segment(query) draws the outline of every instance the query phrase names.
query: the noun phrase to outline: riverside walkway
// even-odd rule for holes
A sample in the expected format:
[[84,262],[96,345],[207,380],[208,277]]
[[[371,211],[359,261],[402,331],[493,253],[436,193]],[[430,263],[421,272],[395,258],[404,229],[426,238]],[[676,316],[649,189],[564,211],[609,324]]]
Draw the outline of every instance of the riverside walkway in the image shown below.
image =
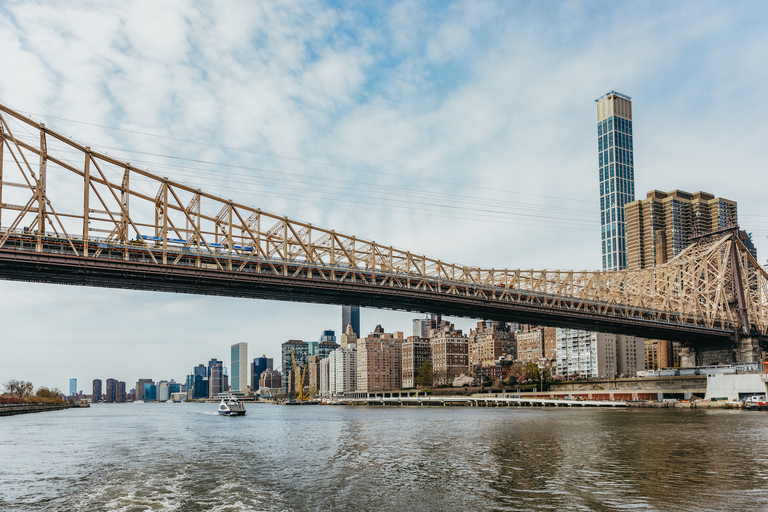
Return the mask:
[[629,407],[628,401],[579,400],[512,397],[498,397],[426,396],[410,396],[408,397],[389,397],[347,398],[339,399],[338,403],[344,405],[370,405],[393,406],[444,406],[497,407],[507,407],[511,406],[524,407]]

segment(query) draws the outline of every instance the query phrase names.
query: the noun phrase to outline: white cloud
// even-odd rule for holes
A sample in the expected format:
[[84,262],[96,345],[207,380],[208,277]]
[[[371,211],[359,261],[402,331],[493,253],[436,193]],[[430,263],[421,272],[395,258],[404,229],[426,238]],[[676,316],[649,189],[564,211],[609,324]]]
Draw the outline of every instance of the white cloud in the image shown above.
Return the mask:
[[[171,177],[254,206],[366,238],[465,264],[506,267],[593,268],[600,266],[593,99],[613,88],[634,97],[637,196],[652,188],[702,189],[737,200],[742,215],[764,215],[766,112],[761,85],[766,82],[766,35],[746,11],[719,3],[627,4],[456,2],[445,6],[416,1],[364,6],[367,10],[338,10],[316,1],[268,4],[157,2],[123,4],[10,2],[0,9],[0,101],[25,111],[252,151],[243,153],[50,119],[48,125]],[[137,367],[148,362],[128,349],[132,343],[148,343],[158,364],[179,358],[184,368],[212,357],[226,358],[229,342],[249,339],[263,352],[275,356],[283,339],[316,336],[321,328],[337,327],[337,308],[96,290],[87,291],[0,282],[2,293],[22,297],[4,310],[27,319],[26,299],[43,308],[59,327],[38,334],[35,342],[53,351],[63,346],[92,358],[93,341],[81,333],[126,322],[111,310],[156,324],[178,316],[164,328],[142,330],[140,340],[112,336],[98,345],[112,359],[123,354],[141,376],[170,377]],[[503,224],[478,220],[469,208],[508,209],[554,219],[502,216]],[[759,233],[758,248],[765,255],[768,218],[742,216],[742,225]],[[417,204],[422,202],[450,204],[434,216],[417,215],[396,201]],[[130,149],[234,165],[209,171],[210,166],[134,153]],[[186,336],[186,328],[199,322],[207,325],[200,338]],[[78,190],[74,184],[60,194],[76,205]],[[54,370],[58,382],[39,382],[61,387],[70,370]],[[326,178],[324,183],[310,179],[279,177],[284,172]],[[377,172],[314,165],[300,160],[325,162]],[[62,306],[71,295],[84,304],[83,309]],[[409,325],[383,322],[387,329],[408,331]],[[12,356],[17,353],[3,339],[0,344]],[[298,160],[274,158],[254,153],[278,154]],[[387,319],[410,317],[381,313]],[[0,381],[10,368],[0,368]]]

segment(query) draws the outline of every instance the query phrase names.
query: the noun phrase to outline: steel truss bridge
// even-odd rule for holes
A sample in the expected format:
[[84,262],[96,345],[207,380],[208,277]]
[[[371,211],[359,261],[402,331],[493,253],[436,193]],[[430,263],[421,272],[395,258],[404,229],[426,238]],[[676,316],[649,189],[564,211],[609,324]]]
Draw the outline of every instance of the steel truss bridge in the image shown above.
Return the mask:
[[10,280],[360,306],[440,313],[447,315],[578,328],[705,344],[735,341],[740,338],[768,339],[768,276],[737,237],[736,228],[715,233],[693,245],[666,264],[650,269],[614,271],[564,271],[479,268],[454,264],[275,215],[170,180],[88,148],[7,107],[0,104],[0,278]]

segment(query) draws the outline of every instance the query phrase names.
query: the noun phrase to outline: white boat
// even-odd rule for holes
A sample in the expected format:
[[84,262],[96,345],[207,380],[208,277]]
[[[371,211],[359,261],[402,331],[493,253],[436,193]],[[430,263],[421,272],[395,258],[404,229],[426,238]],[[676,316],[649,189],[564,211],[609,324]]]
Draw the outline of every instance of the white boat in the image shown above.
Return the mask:
[[218,409],[218,414],[222,415],[233,416],[245,415],[246,412],[244,404],[240,401],[234,398],[228,398],[226,399],[222,399]]

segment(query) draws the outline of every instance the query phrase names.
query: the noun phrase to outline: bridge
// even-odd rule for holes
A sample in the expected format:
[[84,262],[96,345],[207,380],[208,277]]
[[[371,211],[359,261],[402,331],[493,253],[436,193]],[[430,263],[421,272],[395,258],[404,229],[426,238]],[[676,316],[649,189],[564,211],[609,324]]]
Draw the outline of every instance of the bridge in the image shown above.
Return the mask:
[[91,149],[4,105],[0,105],[0,278],[21,281],[374,307],[585,329],[681,341],[691,344],[746,344],[746,359],[755,360],[768,337],[768,275],[737,237],[737,228],[716,232],[698,241],[666,264],[651,269],[612,271],[585,271],[494,269],[459,265],[275,215],[162,177]]

